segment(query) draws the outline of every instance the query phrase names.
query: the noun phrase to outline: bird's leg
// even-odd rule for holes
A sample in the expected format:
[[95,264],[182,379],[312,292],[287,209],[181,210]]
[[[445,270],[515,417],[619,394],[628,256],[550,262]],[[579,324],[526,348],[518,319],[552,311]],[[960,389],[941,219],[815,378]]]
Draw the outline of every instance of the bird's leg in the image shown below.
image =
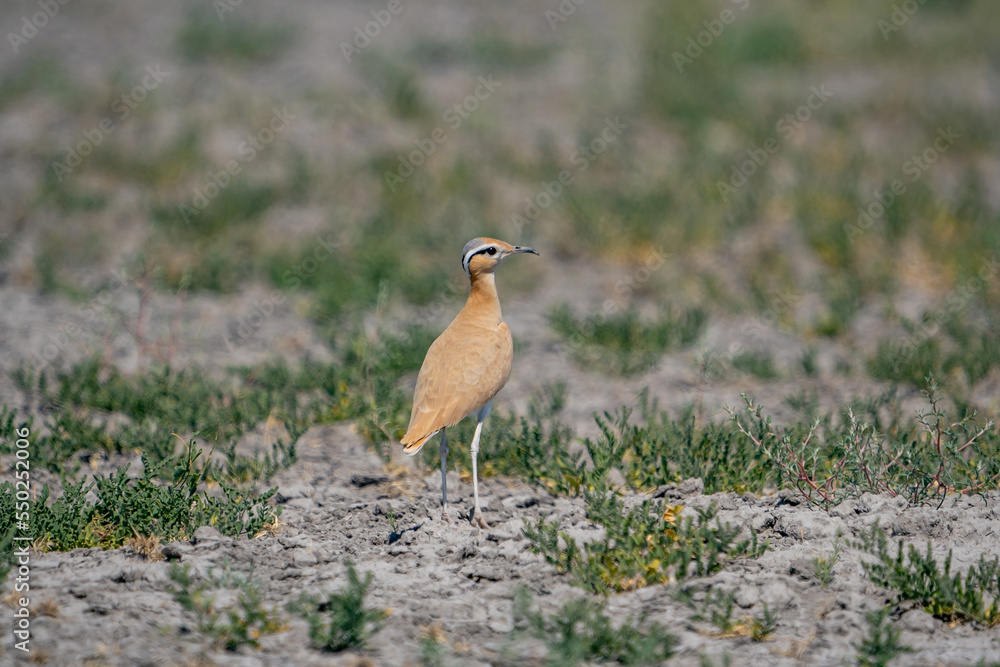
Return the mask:
[[447,512],[447,494],[446,467],[447,455],[449,450],[448,448],[445,428],[441,432],[440,450],[442,485],[442,519],[447,522],[451,522]]
[[474,489],[474,511],[471,522],[475,526],[485,529],[489,528],[488,524],[483,520],[480,507],[478,489],[477,454],[478,454],[480,438],[483,424],[483,419],[479,419],[477,425],[471,447],[471,453]]

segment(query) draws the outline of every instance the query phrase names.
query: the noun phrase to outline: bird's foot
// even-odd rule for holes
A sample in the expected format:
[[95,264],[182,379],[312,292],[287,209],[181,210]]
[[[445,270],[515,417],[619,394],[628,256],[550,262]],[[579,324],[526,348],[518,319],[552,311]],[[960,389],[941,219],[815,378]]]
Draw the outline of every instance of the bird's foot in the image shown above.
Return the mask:
[[474,512],[471,520],[471,524],[476,527],[486,530],[488,530],[490,527],[485,521],[482,516],[480,510],[477,508]]
[[442,509],[442,520],[446,523],[451,523],[451,520],[446,509]]

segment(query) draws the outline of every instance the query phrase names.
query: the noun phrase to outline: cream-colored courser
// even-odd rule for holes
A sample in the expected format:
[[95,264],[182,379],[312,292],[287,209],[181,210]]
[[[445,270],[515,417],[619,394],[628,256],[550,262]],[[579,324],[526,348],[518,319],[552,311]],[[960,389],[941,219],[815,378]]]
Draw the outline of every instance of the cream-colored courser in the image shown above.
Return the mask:
[[469,415],[475,415],[478,421],[471,446],[475,505],[471,523],[482,528],[489,528],[482,517],[479,500],[477,458],[483,422],[490,412],[492,400],[505,385],[510,375],[513,352],[510,330],[503,321],[495,281],[494,271],[509,256],[520,253],[539,254],[531,248],[515,246],[492,238],[476,238],[465,245],[462,257],[463,266],[471,282],[470,294],[465,305],[445,331],[430,346],[418,375],[409,427],[401,440],[406,454],[415,455],[432,436],[441,431],[440,451],[442,482],[442,517],[448,522],[446,475],[447,439],[445,430]]

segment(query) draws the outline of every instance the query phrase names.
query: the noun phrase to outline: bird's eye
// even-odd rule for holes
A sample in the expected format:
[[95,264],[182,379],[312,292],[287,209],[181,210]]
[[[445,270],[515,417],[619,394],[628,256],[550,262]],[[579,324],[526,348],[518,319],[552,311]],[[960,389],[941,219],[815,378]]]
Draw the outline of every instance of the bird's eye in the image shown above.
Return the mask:
[[490,256],[494,256],[497,252],[497,249],[494,247],[489,247],[486,251]]

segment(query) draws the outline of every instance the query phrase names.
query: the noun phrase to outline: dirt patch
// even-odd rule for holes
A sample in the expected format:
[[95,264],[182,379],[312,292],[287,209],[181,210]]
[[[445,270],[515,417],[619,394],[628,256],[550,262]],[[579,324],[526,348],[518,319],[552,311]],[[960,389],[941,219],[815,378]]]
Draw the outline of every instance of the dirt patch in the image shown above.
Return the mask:
[[[552,613],[582,592],[530,550],[520,528],[542,516],[561,519],[562,527],[581,539],[594,532],[581,500],[554,496],[514,481],[487,478],[482,485],[484,517],[493,527],[484,531],[468,526],[472,486],[456,476],[449,480],[452,523],[440,520],[439,476],[433,471],[393,478],[349,426],[315,427],[299,440],[299,463],[276,478],[285,529],[275,536],[233,540],[206,526],[191,540],[163,547],[171,561],[147,562],[128,548],[111,551],[90,549],[32,555],[32,611],[49,611],[32,619],[32,646],[48,664],[331,664],[420,664],[421,639],[434,631],[456,664],[497,664],[503,655],[530,656],[539,647],[511,637],[515,587],[527,586],[542,612]],[[757,530],[771,548],[759,559],[736,561],[712,577],[687,582],[697,605],[711,589],[734,594],[734,619],[761,614],[764,605],[777,614],[777,628],[766,642],[752,642],[747,636],[721,636],[711,624],[692,621],[693,611],[675,598],[673,587],[657,586],[611,596],[607,611],[614,619],[645,613],[679,638],[674,665],[699,664],[700,657],[730,655],[734,664],[838,664],[852,656],[868,630],[864,612],[883,607],[888,597],[862,574],[860,552],[844,547],[826,589],[818,581],[813,558],[829,556],[838,529],[850,541],[878,521],[891,534],[923,546],[929,539],[940,558],[952,548],[954,570],[963,571],[980,557],[1000,555],[1000,495],[968,499],[940,508],[910,508],[898,499],[870,495],[824,512],[774,496],[699,495],[699,484],[687,483],[665,492],[669,502],[686,505],[685,513],[716,504],[722,521]],[[260,638],[261,648],[228,652],[194,628],[194,618],[173,599],[168,571],[176,559],[203,576],[224,571],[249,572],[261,583],[265,607],[277,607],[286,629]],[[346,585],[346,560],[375,576],[368,603],[391,611],[387,625],[373,637],[366,653],[330,655],[310,648],[306,622],[284,608],[302,594],[336,590]],[[914,648],[911,664],[963,665],[1000,658],[997,632],[938,621],[915,605],[900,608],[901,641]],[[21,660],[8,635],[4,640],[4,659]],[[390,544],[390,514],[396,522],[398,538]]]

